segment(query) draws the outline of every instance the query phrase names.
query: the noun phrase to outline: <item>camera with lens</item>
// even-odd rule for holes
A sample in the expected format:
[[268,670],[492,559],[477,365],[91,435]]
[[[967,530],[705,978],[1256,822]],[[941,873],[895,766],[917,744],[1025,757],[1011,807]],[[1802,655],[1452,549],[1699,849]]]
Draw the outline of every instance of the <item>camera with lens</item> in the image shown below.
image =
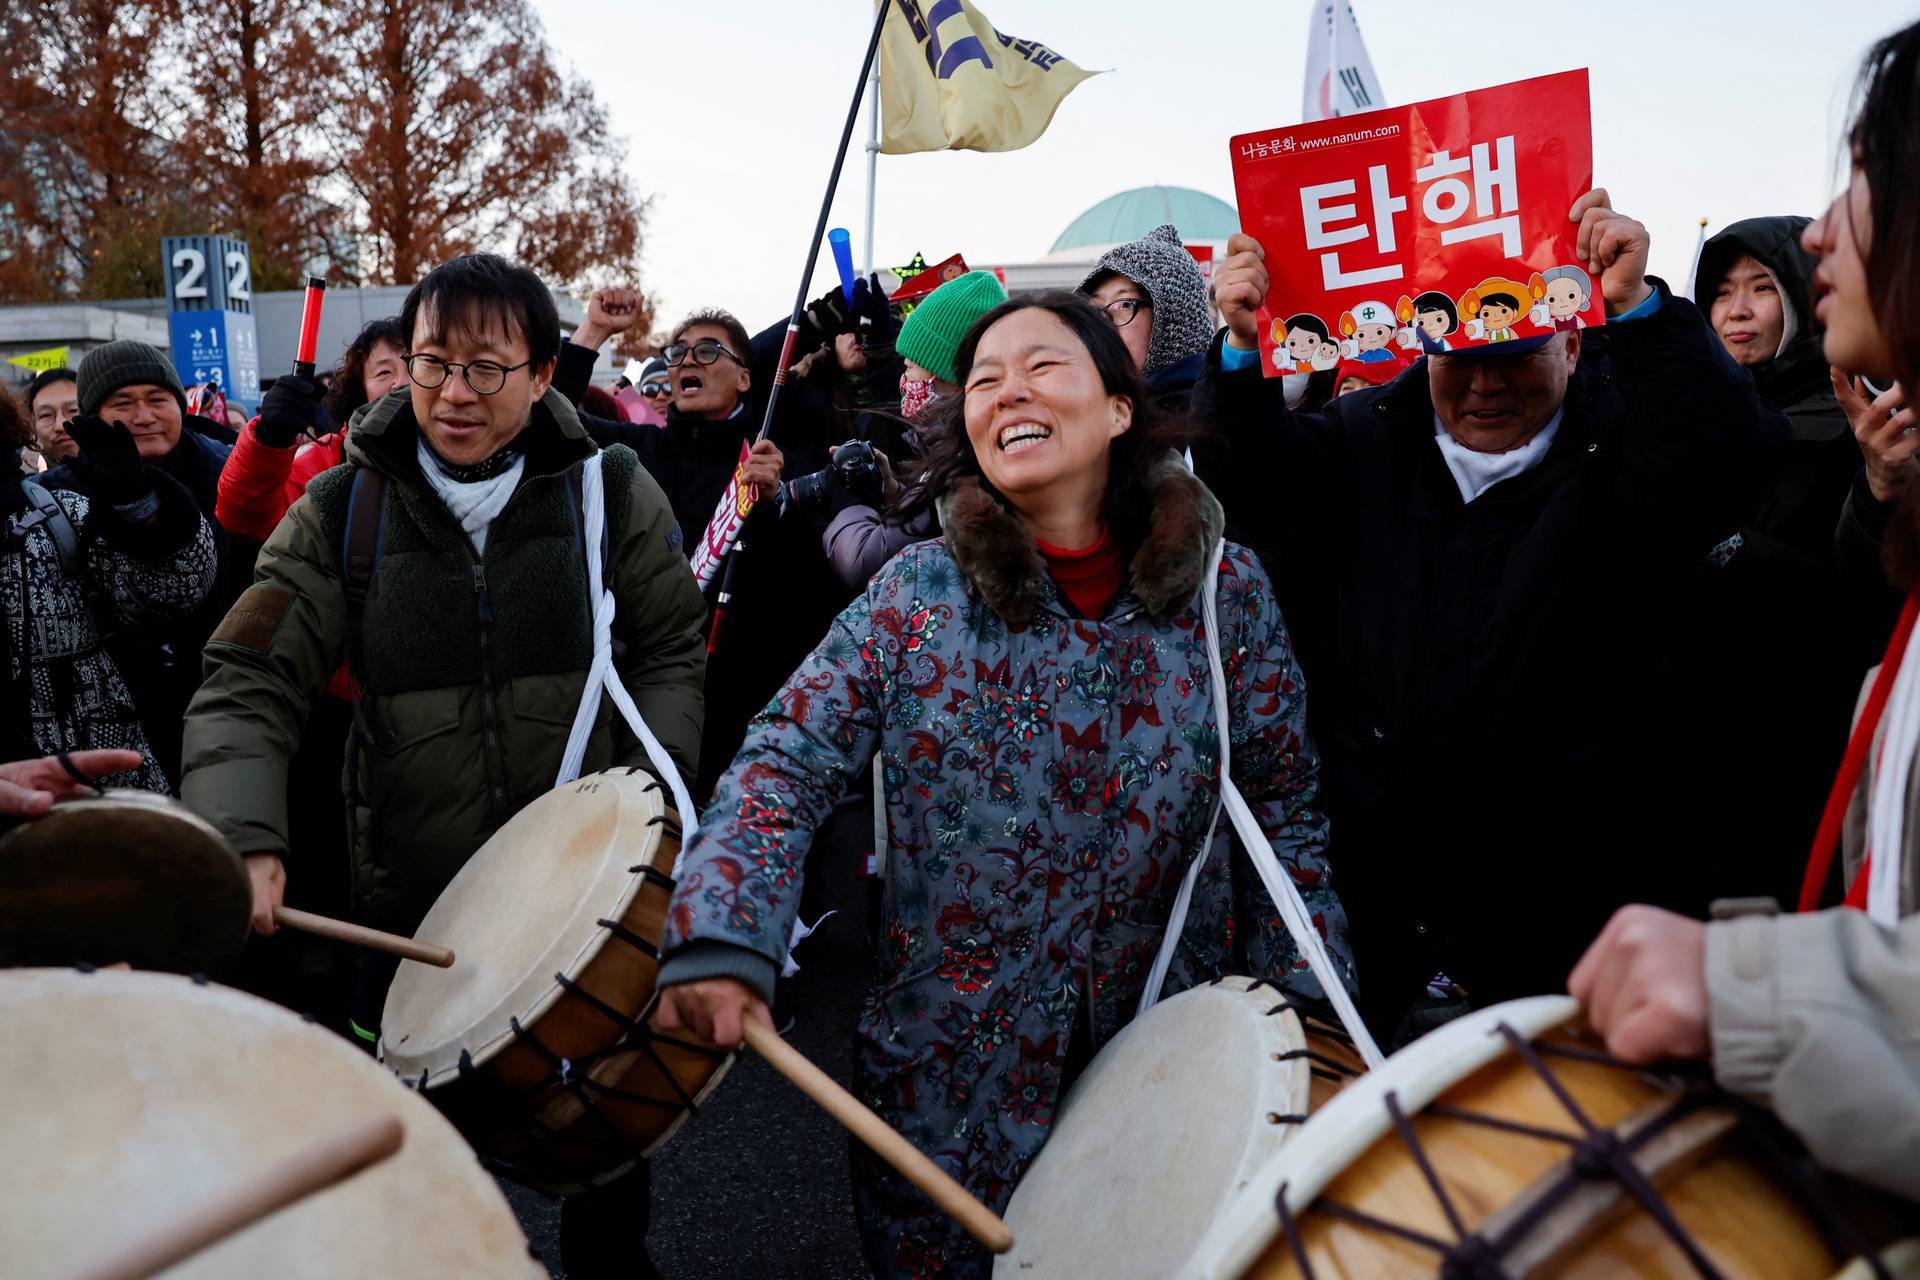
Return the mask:
[[791,501],[810,508],[825,509],[829,504],[833,488],[837,483],[857,504],[878,507],[884,495],[884,478],[873,446],[865,440],[853,439],[842,444],[833,451],[828,466],[810,474],[793,478],[786,487]]

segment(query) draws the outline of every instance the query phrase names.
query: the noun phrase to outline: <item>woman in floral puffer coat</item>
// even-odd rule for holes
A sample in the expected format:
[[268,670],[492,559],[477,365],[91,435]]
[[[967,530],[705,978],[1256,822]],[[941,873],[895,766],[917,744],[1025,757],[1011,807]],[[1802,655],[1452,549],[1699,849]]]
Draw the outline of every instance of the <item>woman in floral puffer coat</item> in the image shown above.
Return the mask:
[[[878,756],[888,835],[881,975],[859,1018],[856,1092],[987,1204],[1001,1209],[1044,1141],[1065,1084],[1135,1013],[1183,874],[1202,847],[1217,800],[1218,734],[1207,645],[1220,644],[1229,686],[1232,775],[1348,974],[1344,916],[1330,888],[1301,681],[1270,585],[1251,554],[1229,545],[1219,570],[1220,637],[1206,634],[1201,597],[1222,521],[1217,503],[1171,451],[1180,431],[1151,405],[1114,327],[1085,303],[1062,294],[1007,302],[974,325],[958,355],[964,393],[927,461],[924,490],[939,497],[943,535],[890,560],[751,727],[689,850],[668,920],[660,1024],[736,1044],[742,1017],[761,1017],[787,944],[808,844],[852,779]],[[1270,977],[1318,993],[1243,852],[1220,827],[1173,961],[1170,990],[1233,971]],[[858,1152],[855,1191],[869,1265],[881,1276],[985,1276],[987,1255],[916,1192]]]

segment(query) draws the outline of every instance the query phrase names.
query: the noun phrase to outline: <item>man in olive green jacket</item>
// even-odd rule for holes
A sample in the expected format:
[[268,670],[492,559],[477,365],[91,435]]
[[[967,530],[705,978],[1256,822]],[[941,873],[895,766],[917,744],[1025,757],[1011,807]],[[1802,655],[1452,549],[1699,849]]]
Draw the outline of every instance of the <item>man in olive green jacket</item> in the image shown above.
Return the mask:
[[[267,933],[283,886],[287,768],[312,703],[347,651],[349,613],[342,562],[355,474],[363,467],[384,476],[378,555],[365,602],[361,636],[364,728],[350,749],[352,879],[356,914],[371,925],[410,932],[466,859],[518,809],[553,787],[592,657],[587,575],[570,482],[595,449],[564,397],[546,393],[554,359],[529,356],[558,349],[551,295],[516,296],[533,273],[479,256],[455,260],[428,276],[406,305],[415,382],[364,408],[351,425],[345,465],[317,477],[262,549],[253,584],[206,647],[206,680],[189,710],[183,797],[246,854],[256,885],[255,928]],[[615,667],[648,725],[687,775],[698,760],[705,613],[667,499],[627,449],[615,446],[602,457],[609,533],[604,577],[615,595]],[[583,772],[625,764],[652,767],[607,699],[601,703]]]
[[[183,797],[244,853],[254,884],[254,929],[269,934],[285,885],[287,771],[313,703],[350,648],[349,585],[365,590],[353,667],[362,689],[347,771],[354,914],[366,924],[409,934],[469,857],[512,815],[555,785],[594,657],[594,635],[581,513],[588,462],[596,452],[566,398],[548,391],[560,335],[552,296],[533,273],[489,255],[467,255],[436,268],[409,295],[402,316],[412,383],[365,407],[350,425],[344,464],[315,478],[263,547],[251,586],[206,646],[206,679],[187,713]],[[668,500],[628,448],[616,445],[599,456],[606,526],[603,580],[614,596],[613,670],[685,781],[699,760],[706,613]],[[635,1173],[564,1203],[560,1235],[564,1266],[574,1277],[654,1275],[641,1245],[649,1212],[646,1162]],[[627,764],[654,769],[610,699],[596,690],[597,711],[581,772]],[[354,1031],[373,1040],[393,962],[366,958],[354,1000]],[[378,548],[361,545],[371,522],[352,519],[356,491],[365,507],[378,492]],[[370,575],[342,567],[370,550]]]

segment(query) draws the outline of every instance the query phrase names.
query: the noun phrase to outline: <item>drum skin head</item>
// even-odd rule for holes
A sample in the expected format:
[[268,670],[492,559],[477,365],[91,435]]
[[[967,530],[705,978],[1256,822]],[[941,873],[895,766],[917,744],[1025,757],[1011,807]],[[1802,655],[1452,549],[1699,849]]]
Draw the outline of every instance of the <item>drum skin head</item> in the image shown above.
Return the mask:
[[1224,1207],[1185,1269],[1165,1272],[1189,1280],[1230,1280],[1244,1275],[1279,1230],[1273,1202],[1284,1185],[1290,1210],[1300,1212],[1392,1126],[1384,1097],[1393,1092],[1407,1115],[1414,1115],[1471,1073],[1509,1051],[1497,1028],[1505,1023],[1531,1040],[1579,1016],[1580,1005],[1567,996],[1533,996],[1490,1006],[1440,1026],[1351,1084],[1314,1115],[1313,1120]]
[[644,771],[619,769],[586,776],[535,799],[509,821],[463,867],[416,930],[416,936],[453,949],[459,960],[449,970],[403,961],[388,994],[382,1021],[381,1059],[402,1078],[432,1086],[458,1072],[462,1050],[477,1067],[513,1040],[512,1020],[529,1028],[562,992],[553,975],[576,976],[609,936],[598,921],[619,918],[644,882],[630,868],[651,861],[670,810],[668,793]]
[[242,859],[211,825],[172,798],[140,790],[114,790],[102,796],[63,800],[41,819],[17,825],[0,838],[0,966],[130,963],[134,968],[184,973],[217,973],[237,957],[250,931],[251,887]]
[[1189,1256],[1224,1203],[1274,1155],[1298,1126],[1276,1119],[1308,1111],[1309,1071],[1306,1059],[1282,1056],[1307,1047],[1300,1022],[1291,1010],[1268,1016],[1284,999],[1272,986],[1232,977],[1169,997],[1136,1019],[1104,1047],[1067,1095],[1048,1141],[1017,1188],[1005,1216],[1016,1242],[1012,1251],[995,1259],[994,1275],[1106,1280],[1122,1276],[1173,1276]]
[[8,1275],[63,1276],[354,1123],[383,1112],[401,1117],[405,1139],[397,1155],[316,1196],[298,1202],[166,1273],[167,1280],[290,1280],[382,1276],[528,1279],[532,1271],[525,1239],[504,1196],[453,1127],[429,1104],[347,1042],[268,1002],[179,976],[131,971],[15,970],[0,973],[0,1126],[6,1158],[0,1161],[0,1232]]

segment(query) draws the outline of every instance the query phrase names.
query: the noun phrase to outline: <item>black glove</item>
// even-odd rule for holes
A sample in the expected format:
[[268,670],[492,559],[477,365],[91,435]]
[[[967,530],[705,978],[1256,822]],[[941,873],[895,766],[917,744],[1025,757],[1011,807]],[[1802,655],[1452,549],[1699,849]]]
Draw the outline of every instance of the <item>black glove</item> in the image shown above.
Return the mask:
[[67,432],[79,449],[68,464],[83,490],[92,498],[112,508],[122,518],[138,524],[152,517],[159,509],[154,474],[143,462],[131,433],[119,422],[109,424],[97,415],[82,415],[67,424]]
[[856,280],[851,307],[854,323],[863,344],[880,343],[891,345],[898,332],[898,324],[892,313],[889,300],[876,273],[869,278]]
[[262,443],[278,448],[292,447],[304,434],[319,434],[321,426],[321,403],[326,391],[317,381],[290,374],[278,378],[262,397],[255,432]]
[[839,333],[854,331],[855,326],[853,316],[842,290],[837,284],[825,294],[807,305],[808,316],[824,337],[830,339]]

